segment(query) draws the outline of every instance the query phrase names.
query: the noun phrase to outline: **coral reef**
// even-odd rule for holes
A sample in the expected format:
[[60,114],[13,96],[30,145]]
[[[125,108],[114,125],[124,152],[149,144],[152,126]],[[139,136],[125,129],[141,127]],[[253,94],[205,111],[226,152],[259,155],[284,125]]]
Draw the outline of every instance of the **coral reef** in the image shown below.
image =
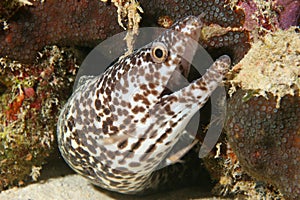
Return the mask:
[[[113,35],[123,30],[118,23],[117,11],[115,6],[98,0],[68,1],[48,0],[44,2],[33,1],[31,6],[26,6],[18,7],[10,18],[6,19],[6,26],[5,30],[0,30],[0,57],[6,56],[15,60],[26,62],[33,62],[37,57],[37,52],[42,50],[43,46],[54,44],[62,46],[90,46],[92,47],[108,37]],[[195,1],[189,0],[184,2],[176,0],[152,1],[140,0],[140,4],[144,11],[143,16],[142,25],[147,26],[156,24],[160,16],[168,16],[175,21],[187,15],[198,15],[205,12],[204,22],[208,24],[218,24],[224,27],[230,26],[237,27],[243,23],[244,19],[244,14],[240,9],[233,10],[223,1],[219,1],[199,0]],[[248,50],[249,46],[242,43],[248,39],[245,31],[237,30],[239,31],[231,30],[230,32],[211,38],[207,41],[202,42],[208,47],[214,48],[227,47],[221,54],[231,48],[233,49],[239,47],[239,50],[232,50],[233,53],[242,52],[242,54]],[[124,21],[125,27],[128,21]]]
[[288,0],[289,1],[283,0],[267,0],[269,1],[255,0],[246,1],[238,0],[231,0],[230,6],[234,8],[239,7],[244,11],[245,15],[245,19],[244,28],[248,30],[261,32],[259,34],[264,34],[268,32],[277,30],[278,28],[283,29],[287,29],[291,26],[295,26],[299,23],[300,11],[300,1]]
[[1,100],[0,109],[0,185],[0,190],[4,189],[12,185],[21,185],[31,176],[34,181],[39,175],[40,166],[45,162],[45,160],[53,150],[57,117],[56,117],[59,110],[68,96],[71,85],[71,78],[75,73],[75,65],[74,60],[71,56],[61,52],[56,46],[45,50],[39,64],[31,65],[26,65],[14,62],[14,64],[1,58],[0,69],[1,91],[0,96]]
[[[1,188],[21,183],[30,173],[36,178],[38,169],[53,148],[53,129],[57,115],[57,111],[69,92],[64,92],[70,85],[69,70],[74,71],[74,62],[64,54],[54,54],[47,50],[41,53],[45,45],[54,44],[62,46],[88,46],[92,47],[108,37],[123,30],[119,25],[117,10],[114,5],[96,0],[68,1],[49,0],[45,1],[16,1],[1,1],[0,6],[1,29],[0,34],[0,57],[7,57],[2,59],[0,89],[2,99],[1,110],[6,114],[1,116],[1,132],[5,133],[2,138],[1,171]],[[207,0],[189,1],[184,2],[175,0],[161,2],[153,1],[142,1],[140,3],[144,10],[142,25],[147,26],[156,24],[161,16],[166,16],[170,22],[191,14],[195,15],[205,12],[204,20],[207,26],[217,23],[221,26],[211,26],[211,30],[218,30],[222,27],[226,27],[219,33],[212,31],[214,34],[203,33],[202,44],[216,54],[229,51],[230,47],[240,50],[231,51],[234,57],[242,57],[249,48],[247,32],[242,30],[234,30],[234,28],[240,26],[244,20],[244,13],[237,10],[233,11],[222,1],[211,2]],[[46,109],[46,102],[57,98],[57,105]],[[40,141],[44,138],[48,138],[48,146],[43,146]],[[24,157],[20,152],[27,152],[28,160],[24,164]],[[122,22],[126,27],[129,22],[121,18]],[[22,63],[13,62],[6,58],[22,61]],[[13,148],[16,141],[21,148]],[[16,67],[7,66],[18,66],[17,70],[13,71]],[[49,78],[54,74],[56,78]],[[233,28],[227,28],[228,24]],[[18,138],[22,138],[21,144]],[[25,85],[23,79],[27,80]],[[47,110],[47,112],[40,111]]]
[[211,193],[218,196],[228,196],[235,197],[235,199],[282,199],[283,196],[277,189],[270,185],[260,181],[256,181],[246,173],[236,155],[229,144],[225,138],[224,134],[216,146],[217,148],[208,155],[204,160],[205,166],[209,171],[212,179],[216,181],[216,183]]
[[44,2],[36,1],[32,2],[33,6],[24,6],[19,8],[14,15],[7,21],[9,27],[5,30],[1,30],[0,35],[1,47],[0,51],[2,56],[8,55],[7,56],[20,61],[32,61],[38,56],[37,52],[42,50],[44,46],[52,44],[58,44],[62,46],[71,45],[94,45],[101,40],[105,39],[109,34],[111,35],[121,31],[122,30],[117,21],[116,8],[113,6],[102,6],[106,4],[97,0],[91,1],[84,0],[82,1],[64,1],[50,0]]
[[295,26],[299,25],[300,15],[300,1],[290,0],[277,0],[278,7],[281,9],[279,16],[279,24],[280,28],[284,29],[288,29],[291,26]]
[[257,179],[271,184],[279,188],[284,195],[289,199],[298,199],[300,192],[299,184],[300,180],[299,176],[300,172],[299,162],[300,148],[300,97],[287,95],[281,99],[280,109],[276,109],[276,99],[273,95],[268,95],[268,100],[262,96],[252,98],[246,102],[243,102],[243,98],[247,91],[238,90],[229,101],[227,128],[229,141],[233,148],[244,170]]
[[26,0],[4,0],[0,2],[0,22],[4,22],[2,21],[6,18],[7,19],[11,17],[19,8],[28,5],[32,5],[32,3],[30,1]]
[[[22,184],[22,180],[31,173],[32,177],[36,177],[39,168],[53,148],[53,132],[56,121],[57,111],[69,94],[68,89],[72,83],[72,79],[75,68],[74,59],[56,48],[43,50],[44,46],[53,44],[61,46],[93,47],[103,40],[123,30],[119,24],[120,20],[126,28],[129,22],[126,18],[118,18],[117,8],[113,5],[114,1],[102,2],[98,0],[65,1],[51,0],[44,1],[16,0],[10,1],[6,0],[0,2],[0,56],[28,64],[22,64],[10,61],[6,59],[1,59],[0,74],[0,96],[1,100],[0,111],[0,135],[1,139],[0,152],[0,163],[1,167],[0,178],[0,190],[10,185]],[[209,52],[215,58],[223,54],[229,54],[236,65],[250,48],[249,38],[256,38],[281,28],[286,29],[293,25],[299,25],[300,2],[291,0],[264,1],[260,0],[243,1],[239,0],[161,0],[138,0],[143,10],[140,26],[154,26],[159,25],[168,27],[178,19],[188,15],[198,15],[205,12],[203,20],[206,26],[203,30],[200,42]],[[296,61],[299,56],[299,49],[291,39],[299,40],[299,35],[295,35],[294,30],[279,32],[275,40],[272,34],[253,44],[253,51],[234,68],[232,83],[238,91],[231,90],[232,97],[229,104],[230,110],[226,125],[232,124],[236,116],[242,115],[243,119],[252,123],[258,132],[269,126],[261,117],[260,121],[254,122],[249,120],[256,119],[254,115],[258,108],[264,109],[263,105],[252,103],[258,101],[266,105],[271,103],[272,109],[294,119],[292,108],[286,103],[294,102],[290,105],[296,106],[297,96],[291,96],[295,91],[293,87],[299,84],[299,76],[293,76],[297,70],[299,75],[299,58],[295,69],[281,66],[293,66],[292,62]],[[247,196],[255,196],[253,188],[257,186],[256,182],[244,173],[243,168],[251,175],[258,179],[264,179],[269,172],[263,174],[268,165],[286,148],[288,157],[293,156],[297,153],[299,158],[299,130],[283,135],[282,131],[267,132],[270,141],[281,142],[266,151],[273,151],[271,156],[266,158],[267,162],[263,164],[256,156],[265,152],[266,144],[258,141],[267,138],[259,132],[256,139],[227,125],[227,134],[233,153],[225,138],[220,139],[223,149],[218,158],[214,156],[207,158],[206,163],[211,172],[213,176],[225,190],[220,193],[227,194],[243,193]],[[297,194],[297,177],[288,177],[298,170],[291,162],[298,162],[290,159],[278,158],[281,165],[276,170],[282,170],[280,176],[267,181],[278,187],[287,197],[294,198],[289,191],[289,186]],[[279,122],[279,116],[272,112],[271,119],[274,126],[288,125]],[[252,114],[243,114],[243,106],[248,104],[252,106]],[[240,140],[244,141],[246,137],[249,142],[248,149],[239,147]],[[285,186],[279,183],[280,178],[284,180]],[[286,142],[281,141],[280,135],[286,138]],[[253,79],[253,75],[259,75],[259,78]],[[269,66],[276,62],[279,66]],[[53,99],[58,99],[57,103],[53,103]],[[242,108],[234,108],[235,104]],[[291,82],[281,82],[285,79]],[[254,87],[255,82],[260,87]],[[270,97],[269,102],[264,97]],[[238,125],[243,122],[237,120]],[[257,148],[253,144],[257,141]],[[279,152],[275,156],[273,152]]]
[[[277,106],[279,108],[280,98],[288,94],[294,95],[295,89],[300,88],[299,73],[299,59],[300,43],[299,34],[295,32],[298,30],[294,28],[291,28],[286,31],[279,30],[275,32],[268,34],[263,38],[253,44],[251,49],[248,53],[233,69],[233,73],[235,73],[235,77],[230,81],[233,86],[239,86],[245,90],[252,90],[259,95],[266,96],[267,91],[277,97]],[[231,94],[235,91],[234,87],[231,88]]]
[[225,128],[227,133],[229,142],[233,149],[244,170],[252,176],[259,180],[264,181],[278,187],[284,195],[286,199],[298,199],[300,195],[300,167],[299,163],[300,153],[300,98],[299,94],[300,82],[300,62],[299,58],[300,46],[300,38],[294,27],[286,31],[279,30],[268,34],[259,41],[254,43],[251,49],[247,54],[233,69],[233,78],[231,82],[234,86],[231,92],[232,97],[228,100],[228,110]]

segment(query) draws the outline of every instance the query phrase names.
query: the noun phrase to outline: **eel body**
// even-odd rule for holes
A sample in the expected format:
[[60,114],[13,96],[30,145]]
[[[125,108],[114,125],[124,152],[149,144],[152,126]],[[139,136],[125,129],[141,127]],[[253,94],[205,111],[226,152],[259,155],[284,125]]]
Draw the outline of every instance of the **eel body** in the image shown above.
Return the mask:
[[178,90],[167,94],[162,93],[167,87],[176,84],[176,73],[184,74],[188,73],[189,66],[186,57],[192,58],[195,52],[193,44],[198,39],[202,26],[201,17],[189,16],[177,22],[168,30],[151,43],[137,50],[130,55],[121,59],[112,65],[101,75],[88,79],[76,89],[61,112],[58,123],[58,142],[61,153],[68,164],[77,172],[87,178],[94,184],[106,189],[122,193],[132,194],[158,187],[159,179],[154,180],[152,176],[154,172],[167,165],[172,164],[174,157],[179,152],[172,152],[172,149],[182,137],[186,137],[186,126],[195,113],[203,106],[228,71],[231,62],[229,57],[225,55],[218,58],[201,78]]

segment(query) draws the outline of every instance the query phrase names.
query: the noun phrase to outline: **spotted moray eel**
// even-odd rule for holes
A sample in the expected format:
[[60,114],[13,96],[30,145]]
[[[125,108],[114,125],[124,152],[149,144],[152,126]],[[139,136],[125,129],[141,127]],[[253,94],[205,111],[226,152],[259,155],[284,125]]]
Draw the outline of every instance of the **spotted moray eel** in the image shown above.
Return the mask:
[[185,131],[185,127],[195,113],[203,106],[229,69],[231,61],[229,57],[224,55],[217,59],[201,78],[170,94],[162,94],[175,71],[183,73],[186,68],[180,69],[184,62],[182,58],[189,50],[191,38],[198,39],[202,26],[201,17],[190,16],[179,21],[155,40],[149,44],[139,49],[128,56],[117,61],[102,74],[87,80],[77,88],[61,112],[58,123],[58,145],[64,159],[75,171],[87,178],[94,184],[106,189],[121,193],[134,194],[148,189],[157,187],[159,180],[154,181],[152,176],[162,162],[166,162],[171,151]]

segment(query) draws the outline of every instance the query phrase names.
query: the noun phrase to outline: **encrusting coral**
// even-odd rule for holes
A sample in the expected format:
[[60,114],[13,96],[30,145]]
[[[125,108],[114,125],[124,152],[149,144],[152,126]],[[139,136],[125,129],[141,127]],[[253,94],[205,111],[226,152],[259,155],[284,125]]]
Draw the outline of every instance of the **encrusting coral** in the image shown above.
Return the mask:
[[[6,26],[5,30],[0,30],[0,56],[9,58],[23,62],[33,62],[38,56],[37,52],[42,50],[44,46],[54,44],[62,46],[86,46],[93,47],[106,38],[122,31],[123,29],[119,24],[120,20],[126,28],[131,21],[128,19],[118,20],[117,8],[114,5],[97,0],[69,1],[48,0],[43,2],[37,1],[33,1],[31,5],[19,7],[13,12],[9,18],[5,18]],[[217,1],[199,0],[195,1],[189,0],[183,2],[175,0],[153,1],[140,0],[138,4],[143,8],[142,19],[140,26],[152,26],[157,24],[159,17],[163,16],[168,16],[175,21],[185,16],[206,13],[203,20],[207,24],[218,24],[225,28],[229,26],[236,27],[242,25],[244,18],[244,14],[240,9],[233,10],[227,5],[225,1]],[[247,40],[247,36],[246,31],[238,30],[232,30],[200,43],[211,49],[227,48],[223,52],[233,49],[238,48],[238,50],[231,50],[235,53],[241,52],[242,55],[248,50],[249,46],[244,44]],[[0,4],[0,11],[5,9],[4,5]]]
[[231,92],[232,97],[229,97],[226,123],[225,128],[227,132],[229,142],[237,156],[244,170],[257,179],[264,181],[278,187],[287,199],[298,199],[300,195],[300,163],[300,97],[299,93],[300,85],[300,38],[294,27],[286,31],[279,30],[268,34],[263,38],[253,44],[251,49],[247,54],[233,69],[233,78],[231,82],[233,86]]
[[69,93],[76,68],[75,59],[54,46],[43,51],[43,57],[38,65],[28,65],[17,63],[12,63],[1,58],[0,69],[1,90],[0,97],[1,98],[0,111],[0,191],[12,185],[20,185],[24,184],[24,180],[28,180],[30,175],[34,181],[38,176],[40,167],[45,161],[54,148],[55,130],[58,112]]

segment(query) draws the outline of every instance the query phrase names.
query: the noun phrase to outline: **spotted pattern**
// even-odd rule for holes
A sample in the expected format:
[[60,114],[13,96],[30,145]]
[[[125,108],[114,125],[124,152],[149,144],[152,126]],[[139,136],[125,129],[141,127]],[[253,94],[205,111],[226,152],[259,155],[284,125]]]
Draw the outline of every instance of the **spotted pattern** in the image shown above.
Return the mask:
[[160,164],[165,161],[167,156],[181,137],[189,120],[204,104],[227,72],[231,62],[229,56],[221,56],[208,70],[204,76],[185,87],[170,94],[163,95],[163,92],[170,83],[170,80],[177,80],[171,77],[176,70],[183,74],[189,68],[180,61],[187,51],[192,52],[190,43],[199,37],[202,26],[201,17],[189,16],[176,23],[156,40],[117,62],[109,68],[101,75],[90,79],[78,87],[69,100],[62,111],[58,123],[58,141],[60,150],[67,163],[77,172],[88,178],[93,183],[103,188],[122,193],[137,193],[149,189],[155,189],[160,181],[161,176],[154,172]]

